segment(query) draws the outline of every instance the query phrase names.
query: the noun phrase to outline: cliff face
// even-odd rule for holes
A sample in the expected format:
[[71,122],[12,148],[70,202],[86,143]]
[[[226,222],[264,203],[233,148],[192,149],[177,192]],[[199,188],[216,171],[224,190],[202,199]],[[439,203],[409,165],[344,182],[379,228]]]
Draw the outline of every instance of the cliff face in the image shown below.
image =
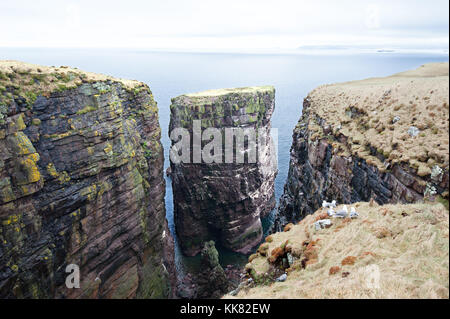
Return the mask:
[[[148,87],[140,82],[121,80],[64,67],[51,68],[10,61],[1,61],[0,67],[0,297],[20,298],[129,298],[166,297],[170,295],[173,261],[172,240],[166,224],[164,201],[163,156],[156,104]],[[77,264],[80,269],[80,289],[68,289],[65,284],[67,264]]]
[[374,200],[381,204],[398,202],[409,203],[420,201],[426,197],[448,202],[449,172],[449,163],[448,118],[449,114],[448,91],[448,63],[426,65],[416,70],[405,72],[389,77],[322,86],[311,92],[304,102],[303,114],[293,133],[293,140],[288,178],[280,201],[279,214],[276,223],[276,229],[280,230],[282,225],[290,221],[296,221],[320,207],[323,200],[336,200],[343,203]]
[[[234,251],[246,253],[261,240],[262,233],[261,218],[265,216],[275,207],[274,188],[274,180],[277,172],[275,155],[272,138],[270,136],[270,119],[274,109],[274,87],[257,87],[251,88],[206,91],[201,93],[183,95],[172,99],[170,131],[179,128],[187,128],[192,138],[193,120],[201,120],[202,128],[212,127],[219,128],[223,137],[225,128],[246,128],[258,130],[265,133],[267,137],[259,146],[257,163],[239,163],[236,159],[229,163],[177,163],[171,162],[171,173],[174,197],[174,212],[177,232],[183,252],[188,255],[195,255],[202,249],[203,243],[211,239]],[[193,142],[189,147],[192,154]],[[202,147],[210,141],[205,140]],[[224,151],[226,146],[221,142]]]

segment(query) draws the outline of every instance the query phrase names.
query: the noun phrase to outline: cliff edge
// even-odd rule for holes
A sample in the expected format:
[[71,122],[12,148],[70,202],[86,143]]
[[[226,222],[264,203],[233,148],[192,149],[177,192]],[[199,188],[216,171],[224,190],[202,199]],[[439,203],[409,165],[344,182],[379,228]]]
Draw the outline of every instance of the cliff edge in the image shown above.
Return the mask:
[[[165,219],[163,165],[163,156],[156,103],[148,86],[140,82],[116,79],[108,76],[86,72],[67,67],[46,67],[14,61],[0,61],[0,298],[160,298],[170,296],[173,279],[173,244]],[[66,267],[73,263],[80,268],[80,288],[69,289],[66,285]]]
[[449,171],[449,104],[448,97],[449,91],[448,62],[423,65],[416,70],[404,72],[387,77],[321,86],[311,92],[304,100],[302,117],[294,130],[288,178],[280,202],[277,229],[288,222],[297,220],[319,208],[323,200],[351,203],[373,199],[380,204],[393,203],[413,203],[427,198],[439,200],[448,203]]

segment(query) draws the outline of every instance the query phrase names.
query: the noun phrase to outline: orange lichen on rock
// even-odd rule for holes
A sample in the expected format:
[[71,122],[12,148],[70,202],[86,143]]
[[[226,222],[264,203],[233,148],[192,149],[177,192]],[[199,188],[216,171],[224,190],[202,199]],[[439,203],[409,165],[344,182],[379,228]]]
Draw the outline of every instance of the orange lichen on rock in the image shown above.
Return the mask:
[[269,258],[269,262],[271,263],[275,263],[278,259],[284,255],[284,249],[280,247],[275,247],[271,252],[271,256]]
[[307,260],[318,259],[318,253],[317,249],[313,246],[309,246],[305,249],[304,254],[304,255]]
[[318,241],[319,240],[313,241],[315,240],[311,241],[306,245],[306,250],[311,249],[315,246],[317,245]]
[[271,243],[273,241],[273,237],[270,235],[268,236],[267,236],[265,240],[267,243]]
[[301,260],[301,264],[303,268],[306,268],[306,266],[317,263],[318,261],[318,251],[316,247],[315,248],[317,241],[312,241],[307,243],[304,242],[303,245],[306,246],[303,253],[304,258]]
[[338,266],[334,266],[330,268],[329,271],[329,275],[333,275],[339,272],[342,269]]
[[321,220],[329,218],[327,213],[322,213],[318,214],[315,218],[315,222]]
[[283,231],[286,232],[290,231],[291,229],[294,225],[291,223],[287,224],[284,228]]
[[347,265],[354,265],[355,261],[356,261],[357,257],[353,256],[348,256],[344,258],[341,262],[341,264],[342,266]]
[[377,257],[378,256],[374,253],[369,251],[365,251],[367,252],[363,252],[359,257],[359,258],[363,258],[367,256]]

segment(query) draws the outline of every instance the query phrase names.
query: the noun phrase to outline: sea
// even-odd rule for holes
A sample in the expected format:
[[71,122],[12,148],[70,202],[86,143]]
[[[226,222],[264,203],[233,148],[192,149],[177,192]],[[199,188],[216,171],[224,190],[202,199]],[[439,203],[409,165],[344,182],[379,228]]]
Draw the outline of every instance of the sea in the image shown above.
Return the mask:
[[[116,77],[139,80],[148,84],[159,107],[159,119],[162,130],[162,140],[165,156],[165,170],[169,165],[170,140],[168,134],[171,98],[182,94],[220,88],[231,88],[264,85],[273,85],[276,90],[275,111],[272,118],[272,127],[278,129],[278,173],[275,183],[275,191],[277,202],[283,191],[284,184],[287,178],[293,130],[302,113],[303,100],[312,89],[323,84],[386,76],[399,72],[416,68],[426,63],[435,62],[448,62],[449,58],[448,53],[400,53],[388,51],[370,52],[335,52],[315,54],[307,53],[224,53],[180,52],[169,52],[126,49],[85,49],[25,48],[0,48],[0,60],[14,60],[51,66],[69,66],[92,72],[102,73]],[[170,229],[175,239],[175,255],[177,272],[181,277],[188,272],[197,272],[200,266],[200,257],[184,257],[179,248],[174,222],[172,188],[170,178],[166,177],[166,215]],[[219,246],[220,261],[223,266],[230,265],[240,266],[246,263],[247,256],[231,252]],[[263,222],[264,229],[267,233],[274,218],[275,210]]]

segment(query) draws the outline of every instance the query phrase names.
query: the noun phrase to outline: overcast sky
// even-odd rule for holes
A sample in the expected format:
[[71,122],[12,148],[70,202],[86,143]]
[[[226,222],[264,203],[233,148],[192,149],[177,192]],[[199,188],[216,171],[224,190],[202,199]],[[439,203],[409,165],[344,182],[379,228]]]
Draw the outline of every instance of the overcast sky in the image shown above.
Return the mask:
[[158,49],[203,49],[218,50],[249,49],[293,49],[302,46],[356,45],[377,48],[417,48],[448,49],[449,7],[448,0],[309,0],[246,0],[157,0],[119,0],[82,0],[78,1],[50,0],[0,0],[0,47],[116,47]]

